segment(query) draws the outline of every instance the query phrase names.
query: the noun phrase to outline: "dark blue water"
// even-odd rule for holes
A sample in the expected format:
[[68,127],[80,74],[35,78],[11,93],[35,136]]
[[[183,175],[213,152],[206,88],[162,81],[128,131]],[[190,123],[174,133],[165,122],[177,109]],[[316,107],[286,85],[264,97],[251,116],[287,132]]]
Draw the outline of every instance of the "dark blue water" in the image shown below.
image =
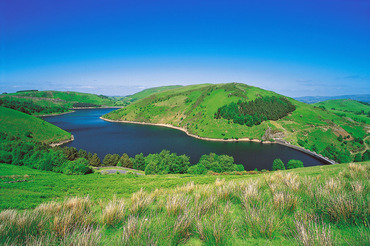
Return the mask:
[[73,134],[76,140],[65,145],[68,146],[85,149],[87,151],[98,154],[101,159],[108,153],[114,154],[115,153],[119,154],[126,153],[131,157],[142,152],[145,155],[152,153],[157,153],[164,149],[169,150],[178,154],[185,154],[190,156],[190,162],[195,163],[199,160],[200,156],[211,152],[233,156],[236,163],[243,164],[246,170],[260,169],[271,169],[272,163],[275,158],[281,158],[285,163],[291,159],[297,159],[303,161],[305,166],[311,166],[325,164],[321,161],[316,159],[311,156],[293,149],[277,144],[265,144],[250,142],[216,142],[200,140],[187,136],[184,132],[170,128],[154,126],[107,122],[99,119],[100,116],[113,110],[114,109],[87,109],[85,110],[78,110],[73,113],[58,116],[44,117],[45,120]]

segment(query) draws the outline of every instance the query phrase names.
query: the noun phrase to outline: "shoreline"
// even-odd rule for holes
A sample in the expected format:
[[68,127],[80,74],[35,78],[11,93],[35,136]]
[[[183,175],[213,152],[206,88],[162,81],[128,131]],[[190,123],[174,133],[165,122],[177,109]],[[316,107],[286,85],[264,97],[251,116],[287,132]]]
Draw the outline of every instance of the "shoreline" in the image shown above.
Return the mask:
[[265,144],[272,144],[277,142],[266,141],[262,141],[257,139],[244,138],[234,139],[221,139],[215,138],[201,137],[197,135],[189,133],[186,129],[168,124],[156,123],[150,123],[133,121],[119,120],[112,120],[101,117],[98,117],[101,119],[108,122],[123,123],[136,124],[145,125],[158,126],[170,128],[174,129],[179,130],[185,133],[189,136],[198,139],[207,141],[222,142],[253,142]]
[[60,113],[47,114],[41,115],[34,115],[32,116],[39,117],[45,117],[52,116],[56,116],[72,113],[76,111],[73,110],[71,111]]
[[69,139],[54,143],[50,143],[49,146],[54,147],[58,146],[74,141],[74,135],[71,134],[71,138]]
[[224,142],[254,142],[264,144],[279,144],[296,150],[307,154],[314,157],[315,158],[328,163],[326,164],[336,164],[336,162],[325,157],[319,154],[303,148],[298,146],[293,145],[283,140],[279,140],[279,139],[274,142],[268,141],[263,141],[256,139],[243,138],[237,139],[219,139],[203,137],[198,136],[194,134],[189,133],[186,129],[168,124],[154,123],[139,122],[135,121],[119,120],[112,120],[101,117],[98,117],[103,120],[108,122],[123,123],[136,124],[156,126],[160,126],[174,129],[179,130],[185,133],[189,136],[198,139],[207,141]]

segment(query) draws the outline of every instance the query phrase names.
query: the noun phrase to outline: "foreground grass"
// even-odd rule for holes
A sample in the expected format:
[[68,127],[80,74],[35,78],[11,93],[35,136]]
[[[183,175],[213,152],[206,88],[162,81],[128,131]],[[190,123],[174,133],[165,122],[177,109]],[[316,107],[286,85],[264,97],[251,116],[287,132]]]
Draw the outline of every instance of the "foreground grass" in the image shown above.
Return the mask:
[[[36,192],[38,186],[40,195],[47,191],[47,182],[51,192],[59,193],[59,199],[39,204],[33,204],[34,209],[24,210],[4,209],[0,214],[0,244],[8,245],[23,244],[53,245],[57,244],[66,245],[241,245],[336,245],[340,244],[359,245],[367,245],[370,239],[369,220],[369,179],[370,163],[364,163],[302,168],[292,171],[276,172],[250,176],[205,176],[191,177],[183,175],[133,177],[122,175],[102,175],[70,176],[47,173],[24,168],[0,165],[2,178],[1,191],[12,189],[15,200],[18,192]],[[5,183],[5,180],[22,178],[30,182]],[[63,185],[67,192],[59,192]],[[80,190],[74,188],[69,185],[78,185]],[[10,195],[1,194],[2,198]],[[113,187],[105,192],[108,186]],[[131,185],[131,189],[124,188]]]

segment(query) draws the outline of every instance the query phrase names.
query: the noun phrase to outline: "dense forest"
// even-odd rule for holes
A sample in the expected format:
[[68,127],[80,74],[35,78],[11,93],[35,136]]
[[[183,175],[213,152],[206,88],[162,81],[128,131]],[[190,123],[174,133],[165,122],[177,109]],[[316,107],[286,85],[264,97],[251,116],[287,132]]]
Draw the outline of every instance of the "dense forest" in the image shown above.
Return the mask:
[[269,97],[264,97],[258,98],[252,101],[247,102],[240,100],[236,103],[233,102],[227,105],[221,106],[215,114],[215,119],[223,118],[229,120],[233,120],[233,122],[242,125],[246,125],[250,127],[254,125],[258,125],[262,122],[268,120],[275,120],[275,121],[284,117],[295,110],[296,108],[290,101],[285,98],[281,97],[280,98],[273,96]]
[[30,115],[33,114],[40,114],[61,113],[66,112],[69,110],[67,106],[58,105],[52,106],[42,106],[35,103],[31,100],[15,100],[4,98],[0,98],[0,106],[16,110]]

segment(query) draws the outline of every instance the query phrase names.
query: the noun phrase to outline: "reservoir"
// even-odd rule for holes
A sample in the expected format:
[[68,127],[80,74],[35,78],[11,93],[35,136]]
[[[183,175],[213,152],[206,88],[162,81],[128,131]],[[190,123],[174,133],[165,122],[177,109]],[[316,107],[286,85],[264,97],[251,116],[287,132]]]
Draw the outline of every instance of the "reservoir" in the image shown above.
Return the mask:
[[233,156],[236,164],[243,164],[246,170],[260,169],[271,169],[272,164],[274,159],[279,158],[285,163],[292,159],[301,160],[305,166],[312,166],[325,164],[324,162],[304,153],[288,147],[277,144],[264,144],[252,142],[219,142],[207,141],[193,138],[178,130],[164,127],[123,123],[109,122],[100,119],[99,117],[115,109],[82,109],[72,113],[55,116],[44,117],[45,120],[73,134],[75,138],[75,140],[64,145],[81,149],[97,154],[102,160],[107,153],[121,155],[126,152],[131,158],[140,153],[147,155],[151,153],[159,153],[161,150],[166,149],[179,155],[184,154],[189,155],[191,163],[195,164],[203,154],[215,153],[219,155],[224,154]]

